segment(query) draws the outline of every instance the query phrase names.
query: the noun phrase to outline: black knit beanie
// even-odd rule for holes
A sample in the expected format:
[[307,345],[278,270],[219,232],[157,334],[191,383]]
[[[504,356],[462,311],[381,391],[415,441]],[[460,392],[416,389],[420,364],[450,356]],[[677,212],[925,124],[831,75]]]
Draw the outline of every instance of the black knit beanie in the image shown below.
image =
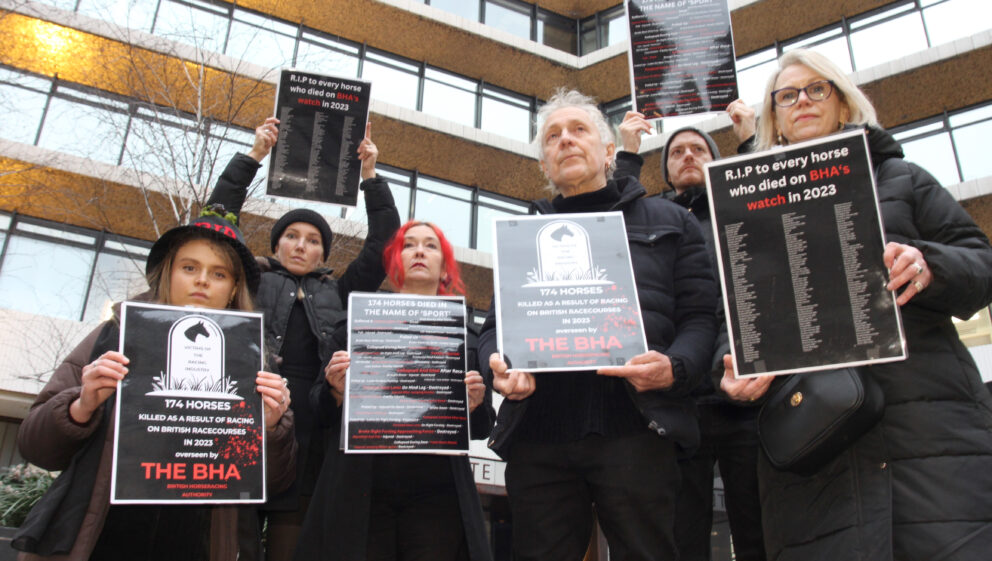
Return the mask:
[[671,185],[667,164],[669,148],[671,143],[676,136],[684,132],[692,132],[702,137],[707,144],[711,153],[712,159],[715,161],[721,158],[717,145],[710,135],[694,127],[688,126],[676,130],[669,136],[665,144],[661,157],[661,167],[665,181]]
[[270,237],[271,251],[274,253],[284,230],[289,226],[294,223],[302,222],[310,224],[317,228],[321,236],[323,248],[323,258],[326,262],[330,250],[332,239],[332,232],[326,220],[318,213],[310,209],[300,208],[288,212],[278,219],[272,228]]

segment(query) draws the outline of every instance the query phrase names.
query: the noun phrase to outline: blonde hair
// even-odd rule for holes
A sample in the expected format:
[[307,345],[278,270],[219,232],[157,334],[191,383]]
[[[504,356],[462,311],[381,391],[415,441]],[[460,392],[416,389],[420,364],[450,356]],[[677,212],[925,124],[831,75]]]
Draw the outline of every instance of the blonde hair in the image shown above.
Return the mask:
[[802,65],[826,79],[833,82],[835,93],[841,97],[840,101],[849,111],[848,124],[878,126],[876,111],[867,97],[839,67],[822,54],[804,49],[794,49],[783,54],[778,61],[779,67],[768,80],[757,126],[755,145],[755,150],[764,150],[779,144],[779,133],[774,112],[775,107],[771,98],[771,94],[782,71],[789,66]]
[[245,274],[240,257],[237,252],[230,244],[218,240],[209,231],[202,228],[192,228],[176,237],[164,258],[160,260],[158,264],[147,273],[146,279],[151,290],[151,300],[163,304],[171,304],[169,298],[171,287],[171,273],[174,261],[179,249],[189,242],[198,239],[206,240],[225,257],[235,277],[235,295],[228,304],[227,309],[250,311],[254,309],[253,301],[250,292],[246,287]]
[[[545,104],[540,107],[536,115],[537,133],[532,144],[541,165],[544,161],[543,140],[545,135],[548,116],[559,110],[569,108],[575,108],[585,111],[589,116],[599,133],[603,144],[615,143],[615,137],[609,124],[597,105],[595,99],[576,90],[562,87],[556,89],[554,93]],[[615,153],[609,157],[606,173],[607,180],[611,178],[616,167]],[[550,180],[546,188],[552,195],[557,195],[560,191]]]

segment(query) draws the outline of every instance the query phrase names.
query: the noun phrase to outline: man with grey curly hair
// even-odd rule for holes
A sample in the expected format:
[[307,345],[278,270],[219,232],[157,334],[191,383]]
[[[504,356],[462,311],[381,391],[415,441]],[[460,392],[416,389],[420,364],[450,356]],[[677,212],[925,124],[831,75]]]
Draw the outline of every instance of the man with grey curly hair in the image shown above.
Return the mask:
[[582,560],[591,535],[593,504],[614,561],[677,559],[673,534],[675,503],[680,481],[677,456],[696,447],[700,439],[691,392],[709,369],[709,352],[715,339],[717,294],[706,247],[698,223],[687,210],[670,201],[650,196],[635,177],[611,178],[616,149],[609,126],[592,99],[576,91],[559,90],[539,112],[540,132],[535,141],[542,168],[555,197],[533,203],[542,214],[622,211],[648,348],[626,364],[586,371],[532,373],[510,368],[497,352],[495,306],[491,306],[479,340],[479,356],[490,356],[486,379],[504,398],[489,446],[507,460],[506,485],[512,513],[514,560]]

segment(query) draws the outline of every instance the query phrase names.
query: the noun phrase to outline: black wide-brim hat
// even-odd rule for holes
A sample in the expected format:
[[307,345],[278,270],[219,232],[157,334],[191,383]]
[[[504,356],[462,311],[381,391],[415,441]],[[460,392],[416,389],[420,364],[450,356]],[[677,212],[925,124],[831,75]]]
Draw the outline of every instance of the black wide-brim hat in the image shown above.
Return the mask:
[[241,260],[246,285],[252,295],[256,293],[259,285],[260,277],[260,270],[253,254],[244,242],[244,237],[240,230],[228,220],[221,216],[214,214],[206,214],[195,219],[188,224],[173,228],[163,234],[153,245],[148,256],[146,264],[146,275],[166,257],[180,236],[195,229],[205,233],[207,238],[230,244],[235,250]]

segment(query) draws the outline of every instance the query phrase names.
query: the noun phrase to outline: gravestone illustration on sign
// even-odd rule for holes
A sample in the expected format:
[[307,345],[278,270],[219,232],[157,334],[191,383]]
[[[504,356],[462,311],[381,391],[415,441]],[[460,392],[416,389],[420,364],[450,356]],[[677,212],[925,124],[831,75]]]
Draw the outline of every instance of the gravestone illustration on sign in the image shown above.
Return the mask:
[[584,227],[572,221],[560,220],[548,223],[538,230],[536,242],[538,262],[538,269],[528,273],[529,286],[552,284],[557,285],[579,283],[585,284],[591,281],[606,281],[605,271],[595,266],[593,262],[589,236]]
[[212,320],[204,316],[190,315],[177,320],[168,331],[166,371],[153,378],[152,386],[153,390],[145,395],[192,397],[205,397],[238,400],[242,399],[237,393],[237,383],[224,373],[225,340],[223,330]]

